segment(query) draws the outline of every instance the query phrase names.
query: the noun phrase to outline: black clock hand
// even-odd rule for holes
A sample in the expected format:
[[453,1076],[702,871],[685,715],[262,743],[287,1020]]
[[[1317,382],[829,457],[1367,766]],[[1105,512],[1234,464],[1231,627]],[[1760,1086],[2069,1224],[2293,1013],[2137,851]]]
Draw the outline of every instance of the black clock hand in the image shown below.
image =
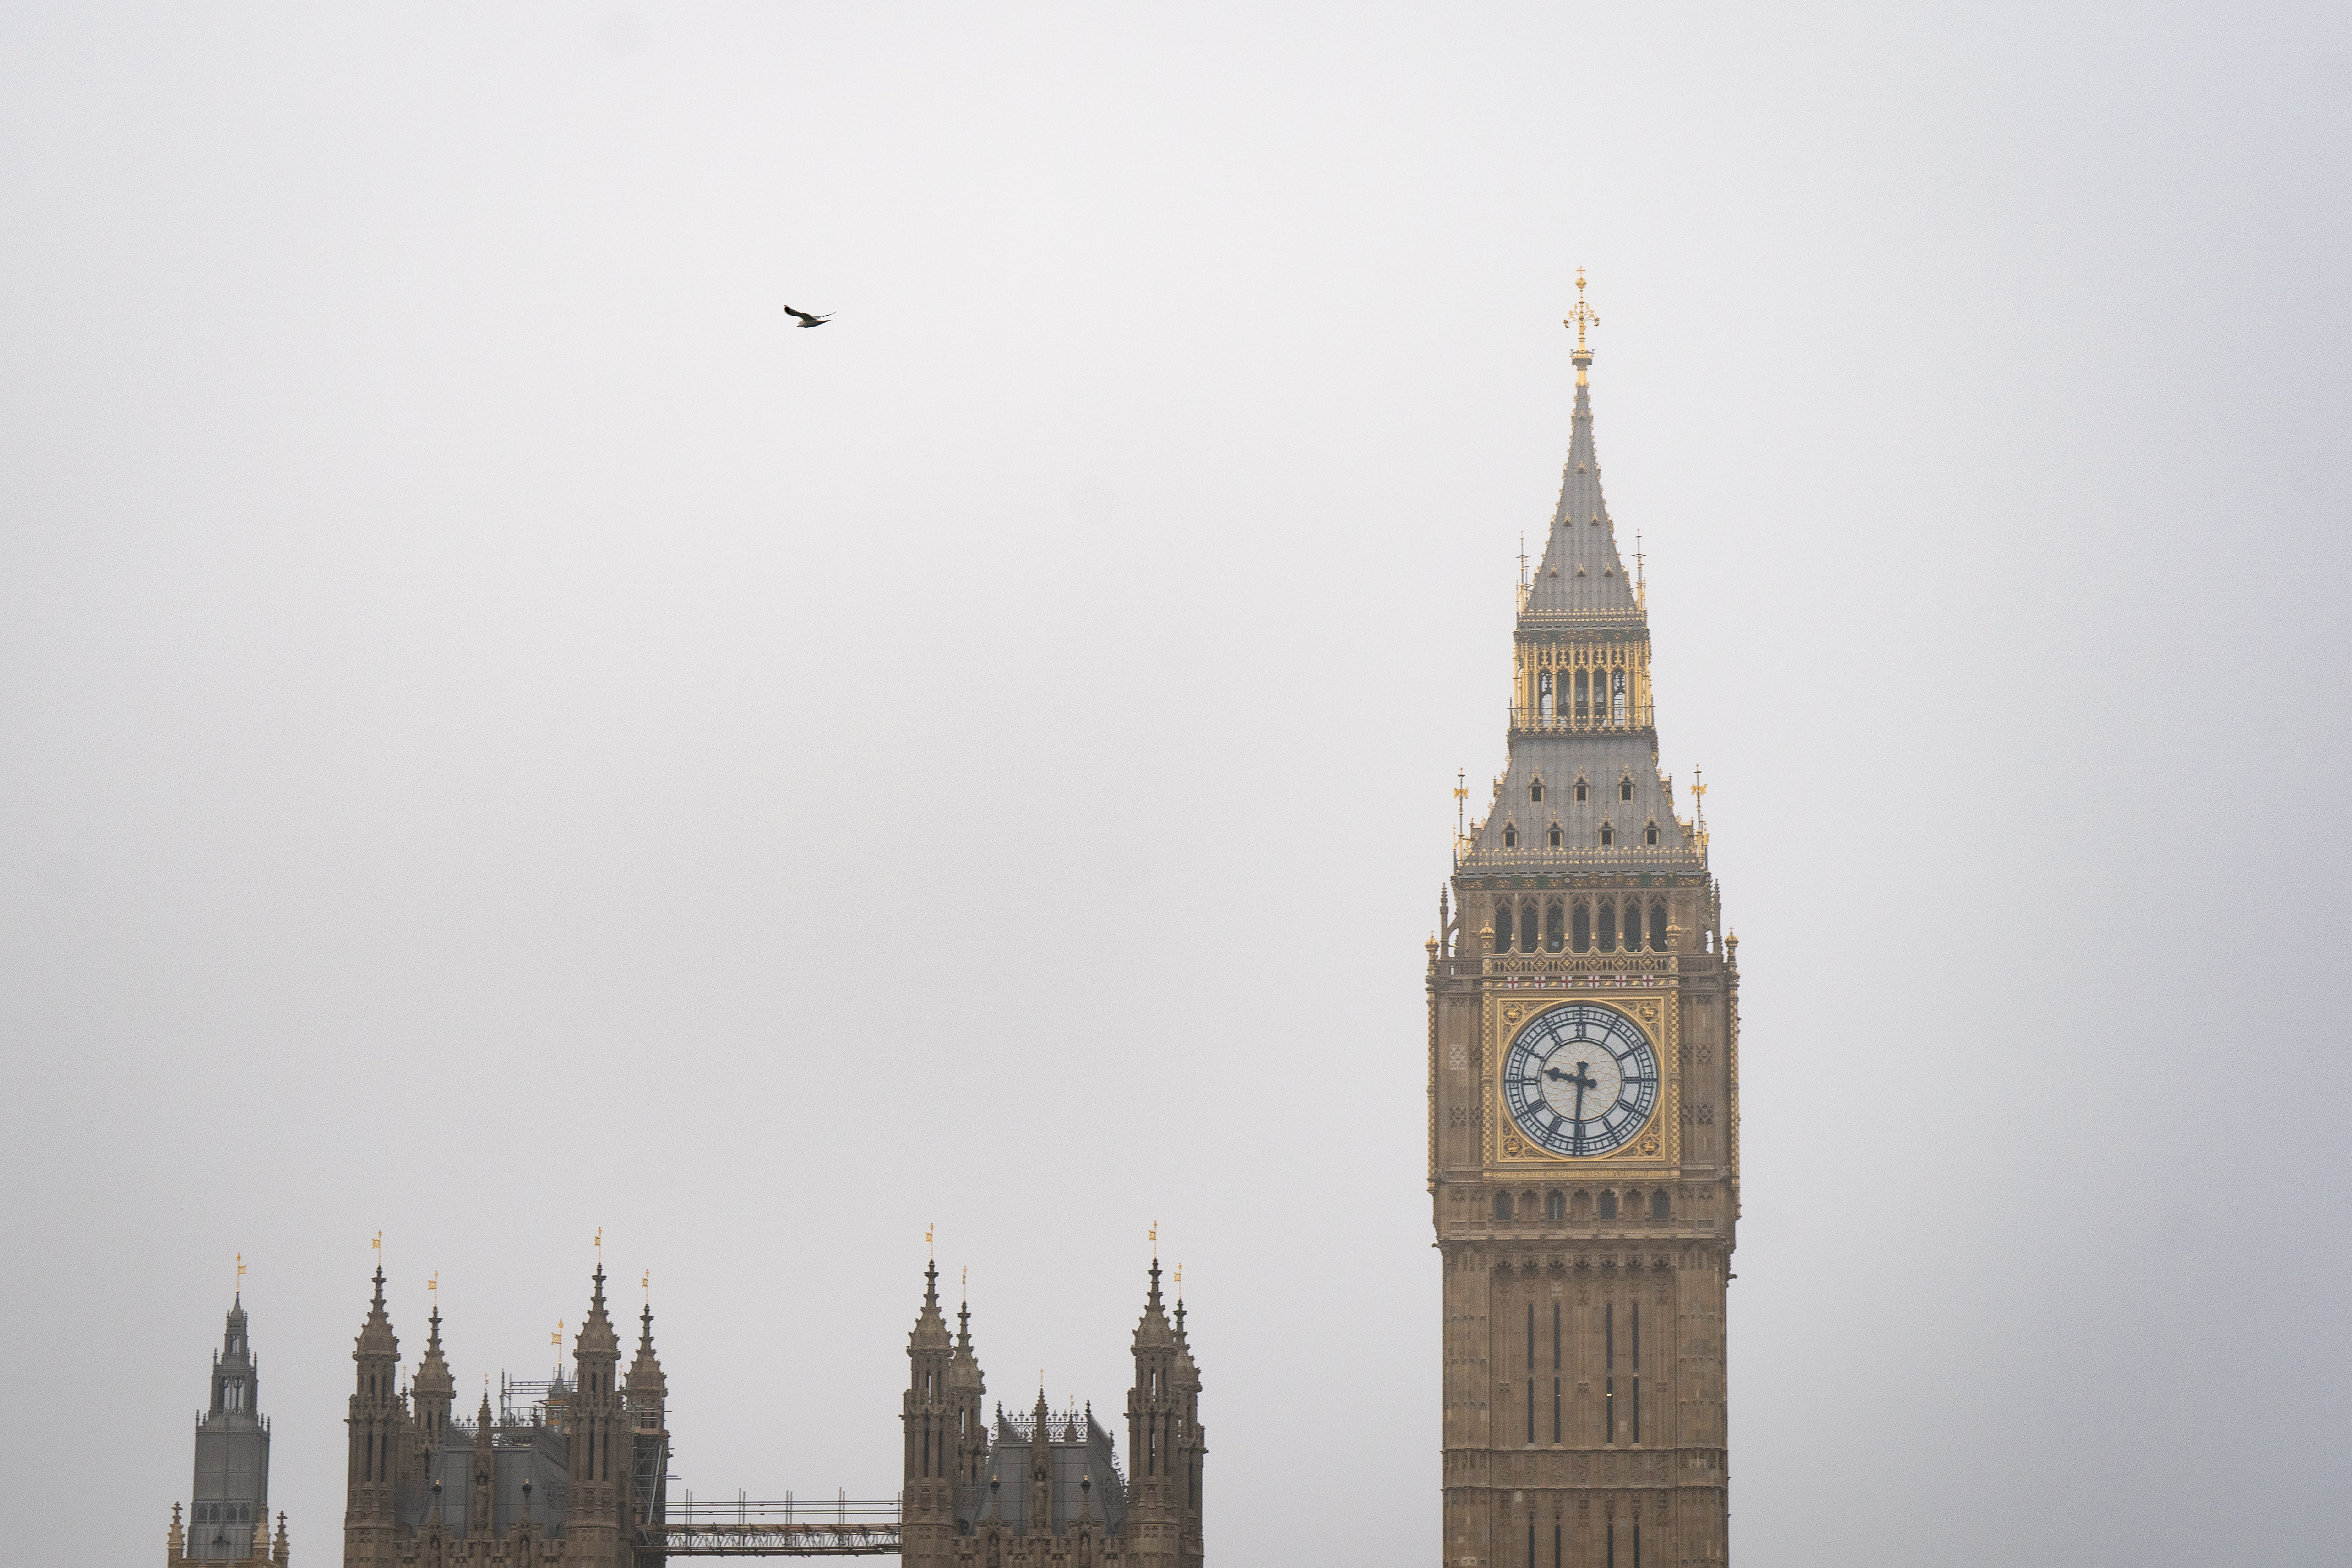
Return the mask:
[[1544,1069],[1544,1077],[1573,1084],[1576,1089],[1574,1121],[1582,1122],[1581,1104],[1585,1090],[1597,1087],[1597,1080],[1590,1076],[1589,1062],[1580,1061],[1575,1073],[1571,1074],[1549,1067]]

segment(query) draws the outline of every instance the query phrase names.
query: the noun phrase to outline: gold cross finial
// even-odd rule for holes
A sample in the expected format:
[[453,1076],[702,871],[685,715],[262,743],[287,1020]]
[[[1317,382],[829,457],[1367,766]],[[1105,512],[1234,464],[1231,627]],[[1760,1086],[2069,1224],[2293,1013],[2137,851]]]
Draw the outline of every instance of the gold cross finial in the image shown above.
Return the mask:
[[551,1337],[551,1344],[560,1347],[562,1341],[564,1323],[560,1319],[557,1327]]
[[436,1293],[437,1300],[437,1281],[438,1278],[436,1269],[428,1280],[428,1290]]
[[935,1225],[927,1225],[926,1233],[927,1250],[935,1261]]
[[593,1244],[596,1251],[598,1263],[601,1268],[602,1227],[598,1226],[595,1231]]
[[372,1249],[381,1252],[382,1237],[382,1232],[380,1228],[375,1234],[371,1243]]
[[648,1268],[643,1274],[641,1280],[641,1286],[644,1290],[647,1303],[649,1306],[650,1295],[650,1271]]
[[1156,1220],[1151,1223],[1150,1233],[1150,1238],[1152,1247],[1152,1252],[1155,1263],[1157,1259],[1157,1245],[1158,1241],[1157,1224]]
[[236,1276],[241,1286],[241,1280],[247,1272],[247,1268],[242,1260],[242,1256],[239,1252],[236,1257]]
[[1586,338],[1587,328],[1599,325],[1600,319],[1584,300],[1586,282],[1583,268],[1580,267],[1576,281],[1579,298],[1569,317],[1563,319],[1563,327],[1574,327],[1578,334],[1577,353],[1590,357]]

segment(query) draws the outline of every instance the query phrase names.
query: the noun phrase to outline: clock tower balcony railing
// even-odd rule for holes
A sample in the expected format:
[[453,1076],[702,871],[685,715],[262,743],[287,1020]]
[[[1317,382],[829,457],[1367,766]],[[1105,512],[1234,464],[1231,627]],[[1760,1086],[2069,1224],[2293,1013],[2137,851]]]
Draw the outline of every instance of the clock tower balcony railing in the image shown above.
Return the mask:
[[1566,733],[1629,733],[1654,729],[1654,712],[1650,704],[1627,704],[1621,718],[1612,708],[1581,709],[1571,703],[1566,711],[1546,711],[1541,709],[1517,705],[1510,707],[1509,729],[1516,733],[1561,734]]

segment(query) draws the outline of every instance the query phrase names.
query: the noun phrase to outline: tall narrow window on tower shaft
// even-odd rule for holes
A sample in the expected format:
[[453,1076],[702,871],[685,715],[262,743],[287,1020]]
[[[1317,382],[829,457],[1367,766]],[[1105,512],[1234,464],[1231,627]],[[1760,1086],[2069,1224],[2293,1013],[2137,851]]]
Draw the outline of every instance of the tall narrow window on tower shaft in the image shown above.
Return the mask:
[[1534,904],[1530,903],[1524,906],[1520,912],[1520,951],[1525,953],[1532,953],[1537,951],[1538,937],[1538,911]]
[[1617,944],[1616,912],[1614,904],[1603,903],[1599,907],[1599,931],[1598,948],[1603,952],[1615,951]]
[[1507,904],[1497,905],[1495,919],[1495,952],[1507,952],[1511,949],[1513,938],[1512,926],[1513,917],[1511,905]]
[[1572,910],[1571,931],[1571,943],[1573,951],[1580,952],[1589,951],[1591,945],[1591,910],[1589,905],[1579,902]]
[[1538,675],[1538,717],[1546,719],[1553,718],[1554,710],[1553,678],[1550,670],[1542,670]]
[[1603,1444],[1613,1444],[1615,1426],[1613,1373],[1613,1303],[1604,1303],[1603,1315],[1604,1341],[1604,1366]]
[[1557,1445],[1563,1441],[1562,1412],[1561,1320],[1561,1305],[1556,1300],[1552,1308],[1552,1442]]
[[1556,903],[1547,910],[1546,951],[1559,952],[1564,945],[1564,912]]
[[[1632,1380],[1631,1437],[1637,1446],[1642,1440],[1640,1319],[1638,1302],[1631,1307],[1632,1353],[1631,1358]],[[1636,1552],[1638,1560],[1638,1532],[1636,1538]]]
[[1529,1300],[1527,1310],[1527,1441],[1531,1447],[1536,1441],[1536,1399],[1535,1365],[1536,1329],[1534,1302]]
[[1621,725],[1624,723],[1627,716],[1626,682],[1624,670],[1619,669],[1612,673],[1612,722]]
[[1581,668],[1575,671],[1574,690],[1576,715],[1580,719],[1585,716],[1588,710],[1588,672]]

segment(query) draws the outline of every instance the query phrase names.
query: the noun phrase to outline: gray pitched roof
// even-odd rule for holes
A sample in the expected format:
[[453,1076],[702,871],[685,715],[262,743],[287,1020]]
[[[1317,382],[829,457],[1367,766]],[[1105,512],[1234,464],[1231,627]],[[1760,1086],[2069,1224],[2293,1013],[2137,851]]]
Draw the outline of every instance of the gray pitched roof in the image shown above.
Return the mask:
[[1570,448],[1547,544],[1525,606],[1525,614],[1610,611],[1636,612],[1638,607],[1632,585],[1619,554],[1599,474],[1588,385],[1580,370],[1576,389]]
[[[1675,814],[1673,798],[1658,772],[1646,733],[1616,731],[1601,733],[1517,736],[1495,803],[1479,832],[1473,854],[1477,860],[1539,870],[1555,862],[1641,868],[1685,859],[1696,852]],[[1604,822],[1615,829],[1612,851],[1601,851],[1598,834]],[[1643,844],[1643,829],[1654,823],[1661,830],[1657,847]],[[1548,832],[1556,824],[1562,831],[1561,851],[1551,850]],[[1577,803],[1573,787],[1580,775],[1588,784],[1588,800]],[[1631,801],[1621,798],[1620,784],[1630,778],[1634,789]],[[1506,847],[1505,828],[1517,828],[1517,846]],[[1532,787],[1540,781],[1545,792],[1541,803],[1531,799]]]

